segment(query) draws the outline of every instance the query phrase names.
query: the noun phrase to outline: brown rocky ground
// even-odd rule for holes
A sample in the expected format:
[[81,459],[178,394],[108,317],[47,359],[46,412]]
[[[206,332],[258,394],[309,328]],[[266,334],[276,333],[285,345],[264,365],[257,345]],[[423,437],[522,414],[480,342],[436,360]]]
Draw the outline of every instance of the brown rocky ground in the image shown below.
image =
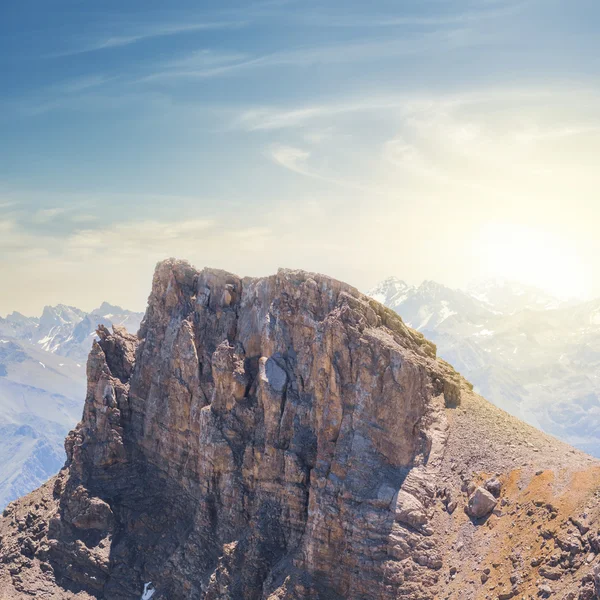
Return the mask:
[[138,337],[102,329],[88,361],[88,391],[82,422],[66,441],[68,464],[56,478],[6,509],[0,523],[0,600],[17,598],[265,600],[317,599],[324,600],[528,599],[587,600],[600,597],[600,463],[507,415],[473,393],[468,383],[435,356],[435,347],[409,328],[393,313],[347,285],[322,276],[286,270],[264,279],[243,279],[216,270],[197,271],[185,263],[168,260],[157,267],[147,314]]

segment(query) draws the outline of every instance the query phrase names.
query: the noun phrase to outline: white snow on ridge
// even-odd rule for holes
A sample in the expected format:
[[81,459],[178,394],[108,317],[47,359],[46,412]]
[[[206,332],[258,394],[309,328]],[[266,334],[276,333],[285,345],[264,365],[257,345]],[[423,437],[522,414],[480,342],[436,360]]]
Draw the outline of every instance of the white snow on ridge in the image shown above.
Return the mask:
[[37,343],[41,346],[43,350],[48,352],[55,353],[60,343],[55,343],[55,340],[58,334],[55,333],[56,327],[52,327],[46,336],[38,341]]
[[146,582],[144,586],[144,590],[142,596],[141,595],[141,600],[149,600],[152,598],[156,591],[155,589],[150,586],[152,586],[152,582]]

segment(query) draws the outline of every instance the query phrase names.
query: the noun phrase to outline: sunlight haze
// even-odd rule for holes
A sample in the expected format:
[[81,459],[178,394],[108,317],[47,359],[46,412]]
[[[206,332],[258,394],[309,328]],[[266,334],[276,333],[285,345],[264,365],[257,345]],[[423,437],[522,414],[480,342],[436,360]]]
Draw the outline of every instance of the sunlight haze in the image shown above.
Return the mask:
[[4,71],[1,124],[3,142],[0,157],[0,315],[14,310],[36,315],[45,304],[65,303],[91,309],[103,299],[141,311],[145,303],[155,262],[171,255],[245,275],[265,275],[282,266],[324,272],[365,290],[392,273],[414,284],[428,278],[462,288],[474,279],[496,277],[527,281],[563,298],[600,296],[599,235],[600,85],[598,81],[598,37],[586,24],[600,14],[596,2],[569,2],[531,0],[515,2],[380,2],[376,11],[359,2],[293,2],[226,3],[210,8],[183,1],[165,17],[160,2],[103,3],[103,13],[62,0],[52,5],[15,2],[0,9]]

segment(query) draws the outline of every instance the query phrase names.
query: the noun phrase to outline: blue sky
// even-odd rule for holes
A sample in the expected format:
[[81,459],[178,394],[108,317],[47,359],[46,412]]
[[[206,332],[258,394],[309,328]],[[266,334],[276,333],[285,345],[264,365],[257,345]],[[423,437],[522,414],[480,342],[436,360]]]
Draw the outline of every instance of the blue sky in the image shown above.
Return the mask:
[[[187,257],[198,266],[211,265],[251,275],[271,273],[280,265],[326,272],[365,288],[391,273],[415,282],[428,277],[457,287],[478,276],[515,276],[548,288],[568,288],[569,293],[600,295],[597,266],[588,258],[598,250],[593,220],[598,218],[596,153],[600,144],[598,3],[590,0],[440,0],[357,2],[274,1],[209,3],[141,1],[10,0],[0,5],[0,275],[7,284],[0,296],[0,311],[34,312],[46,303],[65,302],[90,308],[105,299],[140,308],[144,303],[154,262],[168,255]],[[522,241],[508,253],[502,245],[509,239]]]

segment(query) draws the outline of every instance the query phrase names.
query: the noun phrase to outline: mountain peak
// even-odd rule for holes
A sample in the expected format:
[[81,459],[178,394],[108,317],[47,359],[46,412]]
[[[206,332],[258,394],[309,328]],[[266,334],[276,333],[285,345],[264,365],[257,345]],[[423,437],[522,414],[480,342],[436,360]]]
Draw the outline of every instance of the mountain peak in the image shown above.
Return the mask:
[[[188,263],[171,260],[158,264],[140,337],[101,327],[88,362],[88,390],[82,421],[66,440],[68,463],[58,476],[32,495],[9,506],[0,522],[0,584],[7,600],[32,591],[57,598],[136,600],[151,589],[154,600],[196,598],[216,600],[434,599],[438,597],[476,599],[475,579],[505,597],[537,595],[539,578],[548,573],[559,596],[593,583],[593,565],[582,559],[574,569],[572,557],[596,552],[596,539],[580,532],[595,529],[600,509],[593,493],[600,483],[600,463],[523,424],[482,400],[448,364],[436,358],[436,347],[387,308],[348,285],[322,275],[283,270],[270,277],[243,279],[223,271],[194,269]],[[568,542],[571,552],[556,552]]]
[[367,295],[375,299],[383,304],[389,305],[393,303],[398,303],[406,292],[412,288],[404,281],[396,277],[391,276],[382,281],[374,288],[369,291]]
[[70,323],[78,323],[85,315],[84,311],[77,308],[61,304],[53,306],[45,306],[39,321],[42,327],[51,327],[58,326]]
[[92,311],[92,314],[120,314],[126,312],[131,312],[124,309],[120,306],[111,304],[105,301],[103,301],[101,305],[97,308]]
[[420,293],[431,294],[441,294],[452,293],[455,291],[450,288],[444,285],[439,283],[432,280],[424,280],[417,289]]
[[36,322],[39,320],[33,317],[28,317],[16,311],[11,312],[13,313],[8,314],[5,320],[10,323],[18,325]]

